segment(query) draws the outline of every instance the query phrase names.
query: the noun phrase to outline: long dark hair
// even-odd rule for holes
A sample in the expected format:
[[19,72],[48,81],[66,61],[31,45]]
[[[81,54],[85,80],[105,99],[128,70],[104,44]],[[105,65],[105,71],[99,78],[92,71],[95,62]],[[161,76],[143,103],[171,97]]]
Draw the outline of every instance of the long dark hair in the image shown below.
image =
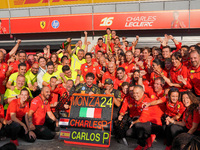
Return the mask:
[[181,98],[180,93],[178,89],[178,88],[173,87],[169,90],[168,95],[169,102],[171,102],[171,98],[170,97],[173,92],[178,92],[179,94],[178,100],[179,102]]
[[193,111],[198,109],[200,101],[199,103],[199,101],[195,95],[190,91],[187,91],[183,92],[181,97],[183,97],[184,94],[187,94],[191,102],[191,105],[186,109],[188,109],[188,113],[191,114],[193,114]]

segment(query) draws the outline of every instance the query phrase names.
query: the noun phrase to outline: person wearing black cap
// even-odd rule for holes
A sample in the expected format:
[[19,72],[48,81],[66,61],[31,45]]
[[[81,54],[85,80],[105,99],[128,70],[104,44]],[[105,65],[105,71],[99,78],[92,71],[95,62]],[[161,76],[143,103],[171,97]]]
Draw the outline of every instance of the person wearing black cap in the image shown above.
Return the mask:
[[102,92],[102,94],[104,94],[113,95],[114,97],[114,103],[113,116],[113,120],[116,120],[118,118],[118,114],[121,104],[121,93],[120,91],[113,88],[114,87],[113,82],[114,81],[108,78],[105,80],[104,87],[105,85],[105,87]]

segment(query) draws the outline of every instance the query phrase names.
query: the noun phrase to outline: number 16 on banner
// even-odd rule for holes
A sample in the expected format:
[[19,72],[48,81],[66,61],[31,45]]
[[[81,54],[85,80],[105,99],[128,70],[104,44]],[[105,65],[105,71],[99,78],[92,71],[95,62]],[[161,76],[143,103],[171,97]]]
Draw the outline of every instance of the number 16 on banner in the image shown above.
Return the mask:
[[100,26],[111,26],[113,22],[114,17],[106,17],[102,19],[101,22]]

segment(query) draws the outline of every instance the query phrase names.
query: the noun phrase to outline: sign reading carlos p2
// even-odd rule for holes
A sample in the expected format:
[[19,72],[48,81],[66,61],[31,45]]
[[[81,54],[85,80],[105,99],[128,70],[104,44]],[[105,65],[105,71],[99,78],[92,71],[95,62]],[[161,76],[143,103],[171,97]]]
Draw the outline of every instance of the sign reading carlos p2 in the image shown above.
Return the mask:
[[109,147],[110,143],[111,131],[112,124],[113,102],[113,96],[111,95],[93,94],[95,95],[90,96],[87,94],[74,94],[71,101],[70,117],[68,118],[61,118],[59,122],[60,127],[63,128],[60,132],[60,139],[63,139],[65,143],[75,144],[86,145],[102,147]]

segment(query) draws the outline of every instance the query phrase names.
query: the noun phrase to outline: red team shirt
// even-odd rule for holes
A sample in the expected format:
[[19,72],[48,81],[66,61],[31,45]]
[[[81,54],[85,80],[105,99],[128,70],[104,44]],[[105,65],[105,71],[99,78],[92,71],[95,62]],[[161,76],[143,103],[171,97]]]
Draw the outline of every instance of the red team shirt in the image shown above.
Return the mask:
[[88,66],[88,65],[89,64],[85,63],[81,65],[81,70],[85,83],[86,81],[86,74],[90,72],[91,72],[95,75],[95,79],[93,83],[94,84],[96,84],[97,76],[97,74],[100,74],[100,71],[98,67],[96,66],[94,66],[93,62],[92,65]]
[[182,102],[177,101],[177,102],[178,103],[174,104],[168,101],[166,104],[166,109],[165,114],[171,117],[173,117],[179,114],[183,114],[183,113],[185,110],[185,108]]
[[0,64],[0,82],[1,88],[0,89],[0,93],[3,94],[5,93],[5,88],[6,90],[5,85],[3,85],[3,81],[4,81],[6,77],[6,73],[8,70],[8,65],[7,64],[3,62],[3,63]]
[[108,79],[108,78],[112,80],[113,82],[116,78],[116,70],[114,76],[111,75],[110,72],[106,71],[108,72],[105,72],[102,78],[102,83],[104,84],[106,79]]
[[127,62],[121,65],[120,67],[123,67],[125,70],[126,74],[131,73],[133,73],[135,70],[135,66],[134,59],[130,62],[132,63]]
[[8,120],[11,120],[11,113],[16,113],[16,116],[21,122],[26,113],[28,113],[29,109],[29,102],[26,102],[24,107],[21,107],[20,104],[20,100],[19,98],[14,100],[9,104],[7,111],[6,118],[6,120],[10,121]]
[[[13,68],[10,73],[11,74],[16,73],[14,72],[18,72],[18,66],[20,63],[19,60],[16,61],[12,63],[11,62],[9,66],[13,67]],[[31,66],[25,61],[26,65],[26,71],[28,71],[29,70]]]
[[114,89],[119,89],[117,88],[122,86],[120,85],[124,82],[128,82],[129,84],[131,80],[128,76],[127,74],[127,77],[125,81],[121,80],[120,81],[117,77],[114,81]]
[[[187,78],[187,74],[188,72],[187,67],[186,67],[182,64],[180,64],[178,68],[172,67],[172,69],[170,71],[170,75],[172,83],[183,83],[179,81],[178,80],[178,76],[181,75],[184,77],[182,78]],[[178,88],[180,92],[186,91],[188,89],[184,88]]]
[[[192,114],[187,115],[189,114],[187,112],[189,111],[186,110],[183,115],[183,119],[186,124],[187,125],[185,125],[187,129],[191,129],[192,128],[192,124],[193,122],[199,124],[200,123],[200,119],[198,111],[196,110],[193,111],[193,117]],[[200,126],[198,126],[197,130],[200,131]]]
[[0,118],[4,118],[4,108],[2,104],[0,104]]
[[51,111],[48,101],[43,101],[41,95],[40,93],[40,95],[36,97],[31,101],[30,110],[34,111],[32,119],[33,123],[33,125],[43,125],[45,121],[46,113],[50,111]]

